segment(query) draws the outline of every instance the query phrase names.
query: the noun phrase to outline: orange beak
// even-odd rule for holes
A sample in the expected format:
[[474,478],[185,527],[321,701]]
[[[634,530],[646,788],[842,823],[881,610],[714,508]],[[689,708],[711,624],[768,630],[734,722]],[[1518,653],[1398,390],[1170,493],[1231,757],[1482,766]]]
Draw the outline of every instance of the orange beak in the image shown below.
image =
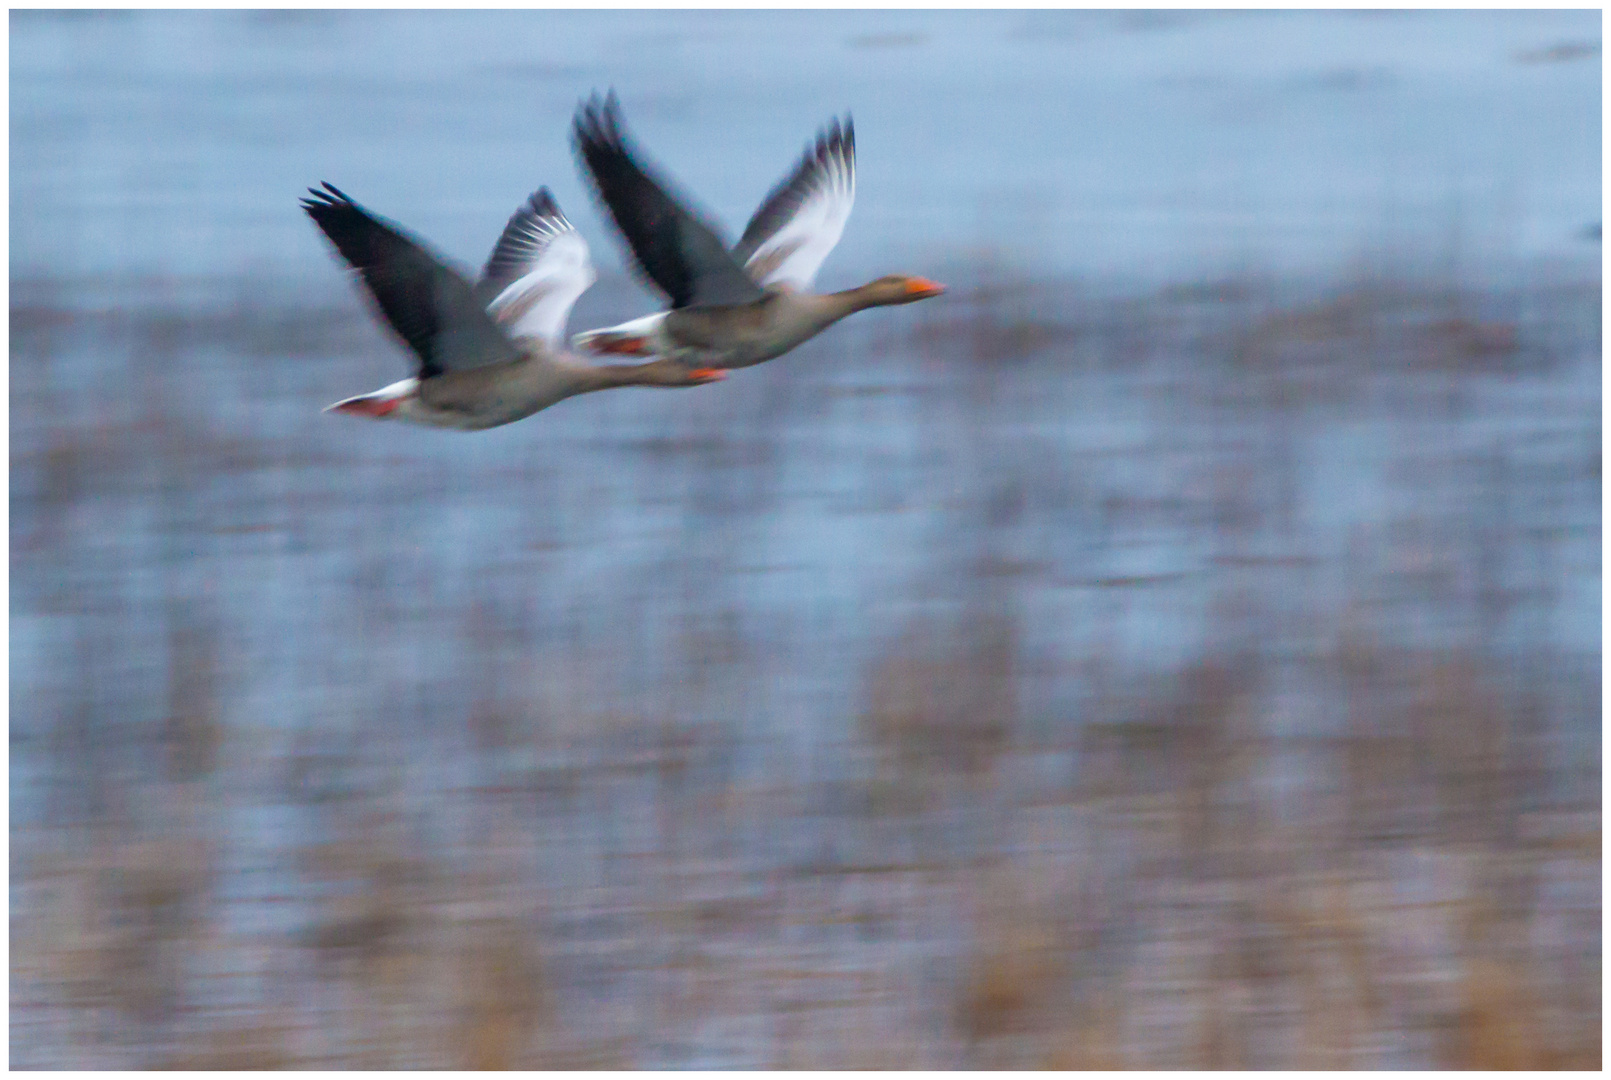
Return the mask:
[[703,382],[718,381],[728,378],[726,370],[706,368],[704,369],[695,369],[690,372],[691,376]]
[[907,279],[905,286],[906,292],[918,298],[924,298],[939,295],[946,291],[943,285],[921,277],[913,277]]

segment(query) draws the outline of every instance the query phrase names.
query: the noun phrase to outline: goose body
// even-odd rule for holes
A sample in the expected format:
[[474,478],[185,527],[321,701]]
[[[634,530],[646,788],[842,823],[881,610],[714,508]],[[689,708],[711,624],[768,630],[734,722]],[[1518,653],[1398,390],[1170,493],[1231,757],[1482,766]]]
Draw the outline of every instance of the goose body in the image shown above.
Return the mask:
[[575,301],[596,279],[586,244],[544,188],[536,192],[511,218],[475,284],[404,231],[374,216],[328,182],[301,205],[360,276],[384,318],[416,355],[417,374],[374,392],[334,403],[327,411],[465,430],[479,430],[514,422],[577,394],[620,386],[697,386],[723,377],[721,373],[664,360],[636,365],[593,365],[563,350],[564,324]]
[[809,291],[818,269],[841,235],[855,197],[855,143],[852,123],[835,121],[822,131],[789,175],[762,202],[738,243],[729,249],[714,228],[657,178],[628,144],[623,132],[618,103],[613,94],[601,102],[596,96],[578,110],[573,132],[578,153],[603,203],[627,241],[637,268],[669,298],[669,310],[574,337],[574,346],[597,354],[656,355],[693,367],[727,369],[748,366],[779,356],[850,314],[871,307],[907,303],[940,294],[944,287],[923,278],[896,274],[854,289],[825,295]]

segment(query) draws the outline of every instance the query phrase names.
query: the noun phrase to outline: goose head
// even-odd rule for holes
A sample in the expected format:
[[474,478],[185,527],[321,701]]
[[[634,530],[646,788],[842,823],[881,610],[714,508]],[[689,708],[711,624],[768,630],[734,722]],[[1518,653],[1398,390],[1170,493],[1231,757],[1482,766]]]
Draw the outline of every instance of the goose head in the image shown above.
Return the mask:
[[922,277],[903,275],[889,275],[874,280],[856,290],[865,306],[885,306],[909,303],[939,295],[946,291],[943,285]]

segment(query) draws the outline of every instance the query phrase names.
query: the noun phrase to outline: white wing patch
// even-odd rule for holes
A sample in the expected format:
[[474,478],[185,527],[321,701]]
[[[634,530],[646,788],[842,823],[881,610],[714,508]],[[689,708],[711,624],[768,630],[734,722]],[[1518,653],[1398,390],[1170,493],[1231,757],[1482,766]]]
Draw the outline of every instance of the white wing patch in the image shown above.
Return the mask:
[[753,279],[760,285],[789,284],[800,290],[809,290],[821,265],[840,239],[852,208],[855,194],[855,160],[852,142],[847,149],[828,154],[808,175],[800,178],[809,190],[790,218],[762,242],[745,264]]
[[563,347],[565,324],[573,304],[597,278],[584,240],[543,190],[511,218],[489,262],[485,280],[508,283],[489,301],[487,309],[511,337],[539,337],[555,352]]
[[667,312],[658,312],[620,324],[574,335],[571,341],[573,347],[594,353],[617,353],[633,355],[649,355],[662,351],[670,344],[661,333]]

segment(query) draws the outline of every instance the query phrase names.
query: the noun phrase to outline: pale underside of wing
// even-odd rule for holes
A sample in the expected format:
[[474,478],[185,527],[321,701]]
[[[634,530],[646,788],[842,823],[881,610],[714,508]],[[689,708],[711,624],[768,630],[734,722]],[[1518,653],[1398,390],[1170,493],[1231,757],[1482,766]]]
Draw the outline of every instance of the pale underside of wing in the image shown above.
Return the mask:
[[566,320],[576,300],[597,280],[586,242],[559,209],[548,189],[540,189],[511,217],[490,258],[477,289],[489,311],[511,337],[538,338],[554,351],[562,349]]
[[795,170],[778,185],[753,216],[734,254],[744,260],[747,273],[761,286],[784,284],[803,290],[810,288],[821,265],[839,241],[852,208],[855,194],[855,149],[853,125],[848,118],[843,125],[834,120],[807,149]]

